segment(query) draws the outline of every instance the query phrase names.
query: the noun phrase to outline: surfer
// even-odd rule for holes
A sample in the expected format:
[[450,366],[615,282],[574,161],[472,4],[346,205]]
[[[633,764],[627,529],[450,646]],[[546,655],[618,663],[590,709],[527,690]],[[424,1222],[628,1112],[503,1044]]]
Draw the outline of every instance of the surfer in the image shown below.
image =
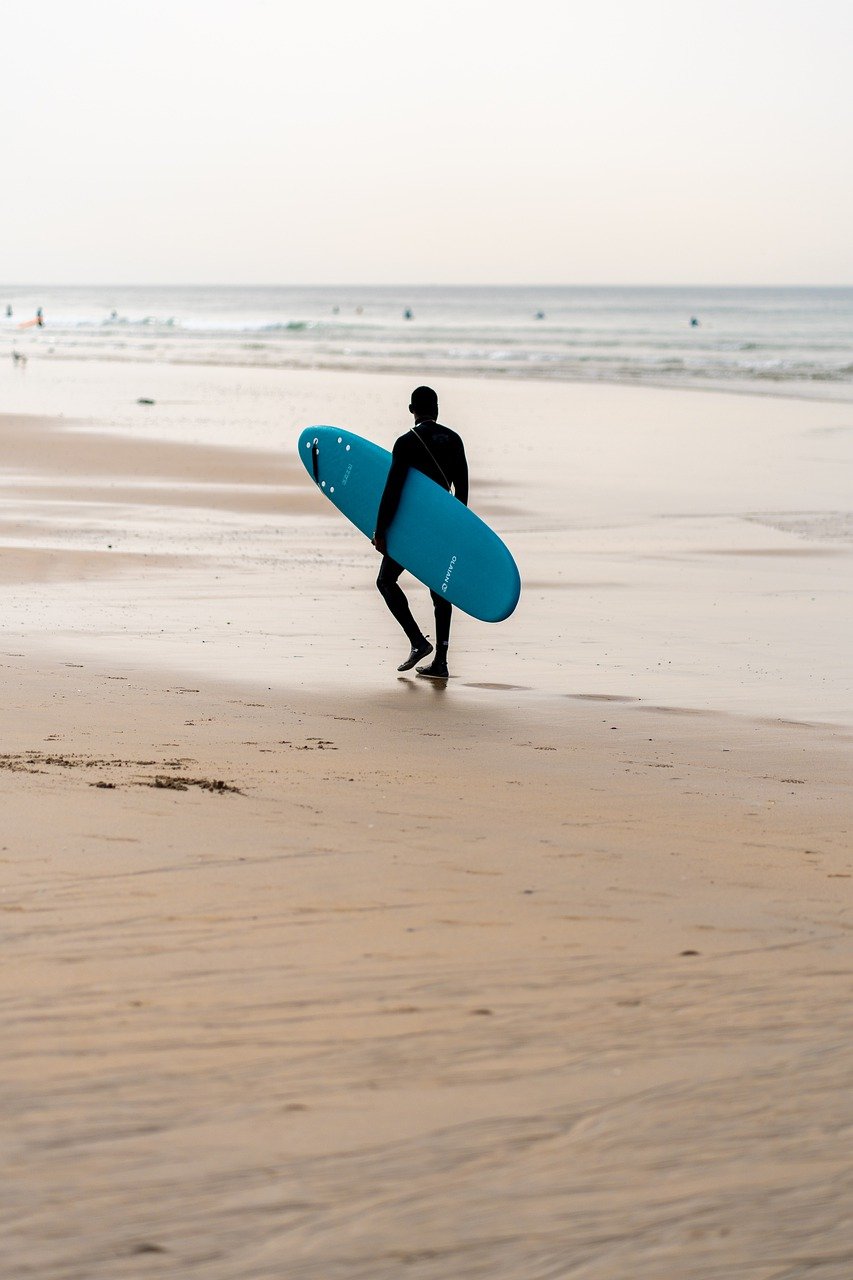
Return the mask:
[[[455,432],[437,422],[438,400],[435,390],[421,385],[413,391],[409,408],[415,424],[395,442],[392,453],[392,462],[379,507],[373,544],[383,558],[376,584],[392,614],[406,633],[411,646],[409,657],[397,667],[399,672],[408,671],[434,650],[414,619],[405,595],[397,582],[404,568],[387,554],[386,537],[397,510],[408,470],[412,467],[422,472],[467,505],[468,495],[468,471],[463,442]],[[418,674],[433,679],[448,679],[447,656],[452,609],[450,603],[441,595],[431,590],[435,616],[436,638],[435,655],[431,665],[417,667]]]

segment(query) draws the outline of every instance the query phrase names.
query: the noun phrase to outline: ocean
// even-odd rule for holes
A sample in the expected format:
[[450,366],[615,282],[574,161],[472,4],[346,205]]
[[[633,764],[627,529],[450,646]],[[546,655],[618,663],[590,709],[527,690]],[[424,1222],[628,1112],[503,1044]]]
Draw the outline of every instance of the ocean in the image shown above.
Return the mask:
[[[124,286],[0,286],[0,353],[35,358],[264,366],[288,368],[391,370],[424,377],[450,374],[729,388],[853,401],[853,287],[634,287],[220,286]],[[45,326],[20,327],[34,318],[41,307]]]

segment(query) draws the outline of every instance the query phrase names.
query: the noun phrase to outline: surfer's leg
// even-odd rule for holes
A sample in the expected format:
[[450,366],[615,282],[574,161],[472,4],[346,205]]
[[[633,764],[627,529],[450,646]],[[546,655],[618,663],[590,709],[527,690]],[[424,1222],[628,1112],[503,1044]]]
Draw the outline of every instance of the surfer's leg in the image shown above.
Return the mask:
[[436,633],[436,661],[443,662],[446,666],[452,613],[452,607],[443,595],[431,592],[435,615]]
[[408,637],[411,647],[409,658],[398,669],[408,671],[416,662],[430,653],[432,648],[412,616],[405,594],[397,583],[403,570],[402,566],[387,555],[383,558],[376,584],[389,609]]
[[436,636],[435,656],[432,663],[428,666],[418,668],[418,673],[427,677],[442,679],[448,676],[447,656],[448,652],[452,607],[448,601],[441,595],[431,591],[435,614]]

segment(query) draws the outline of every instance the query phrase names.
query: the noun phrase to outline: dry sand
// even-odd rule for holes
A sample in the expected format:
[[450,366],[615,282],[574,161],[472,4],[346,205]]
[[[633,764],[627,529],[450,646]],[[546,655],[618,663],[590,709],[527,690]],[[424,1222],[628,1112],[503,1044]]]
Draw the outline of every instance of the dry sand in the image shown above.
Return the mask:
[[[663,553],[647,511],[618,528],[602,574],[602,521],[561,527],[552,508],[530,519],[528,480],[503,493],[494,470],[483,503],[501,509],[535,585],[520,616],[482,656],[465,621],[457,622],[457,678],[444,689],[393,674],[397,645],[363,575],[374,563],[351,545],[295,469],[268,452],[229,449],[225,441],[105,437],[97,414],[88,426],[25,417],[5,420],[1,597],[5,611],[0,762],[3,957],[0,1098],[4,1155],[0,1276],[46,1280],[120,1280],[152,1275],[217,1280],[456,1280],[460,1278],[623,1280],[846,1280],[853,1271],[850,1032],[851,734],[836,666],[843,639],[829,637],[816,661],[821,684],[749,682],[748,667],[777,660],[754,638],[728,706],[702,665],[703,642],[682,637],[701,661],[666,677],[644,668],[656,636],[636,640],[611,609],[611,653],[580,659],[573,610],[589,621],[610,571],[624,579],[635,617],[651,617],[674,583],[707,573],[726,599],[771,602],[809,581],[833,620],[850,555],[844,542],[752,528],[732,512],[693,511],[675,546]],[[792,433],[833,426],[828,406],[781,406]],[[266,517],[277,486],[288,547],[286,581]],[[582,391],[603,419],[626,395]],[[361,403],[377,406],[392,380],[364,379]],[[742,420],[749,402],[720,396],[720,418]],[[458,384],[459,403],[493,396],[488,384]],[[809,512],[837,509],[832,483]],[[331,636],[319,629],[330,608],[341,625]],[[523,389],[504,390],[516,412]]]

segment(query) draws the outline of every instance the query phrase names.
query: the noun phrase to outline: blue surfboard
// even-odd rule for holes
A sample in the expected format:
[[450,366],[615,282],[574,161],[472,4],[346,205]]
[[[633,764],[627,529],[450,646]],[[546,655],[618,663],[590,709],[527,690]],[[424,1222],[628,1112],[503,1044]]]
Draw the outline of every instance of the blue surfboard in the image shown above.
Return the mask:
[[[502,621],[512,613],[520,597],[520,575],[513,557],[501,539],[476,514],[422,472],[409,469],[398,509],[387,535],[387,553],[424,584],[473,617],[490,622]],[[311,426],[301,432],[298,448],[304,467],[327,498],[368,538],[373,537],[379,505],[391,464],[391,454],[383,448],[355,434],[330,426]]]

